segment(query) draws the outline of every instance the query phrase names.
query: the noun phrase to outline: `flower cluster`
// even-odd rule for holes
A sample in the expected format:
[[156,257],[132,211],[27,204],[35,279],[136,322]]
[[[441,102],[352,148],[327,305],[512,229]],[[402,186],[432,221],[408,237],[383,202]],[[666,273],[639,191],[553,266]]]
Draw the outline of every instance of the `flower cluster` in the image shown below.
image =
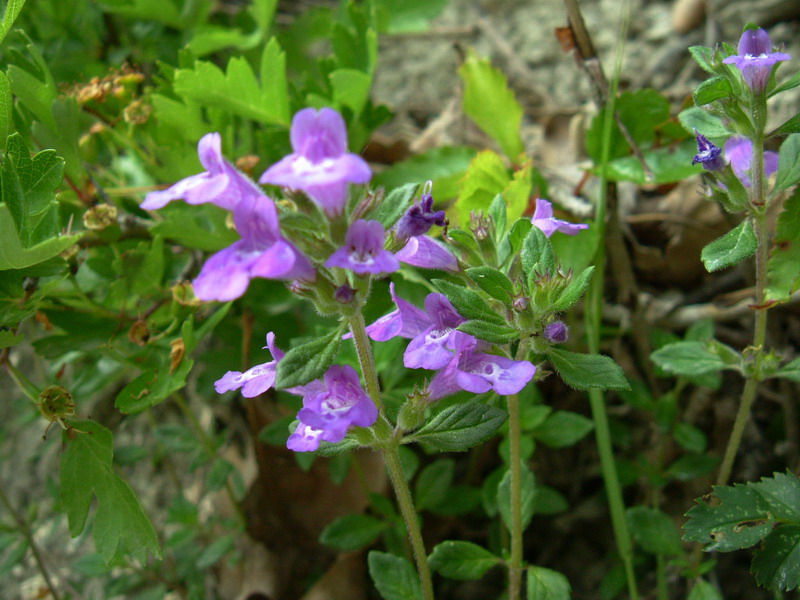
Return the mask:
[[[716,146],[701,134],[695,133],[698,146],[698,153],[694,158],[691,164],[701,164],[703,168],[712,172],[721,170],[729,163],[734,173],[745,187],[752,187],[750,175],[753,156],[753,145],[751,139],[741,136],[732,136],[726,140],[723,148]],[[777,172],[779,156],[776,152],[766,150],[763,154],[764,168],[764,175],[768,177]]]
[[487,342],[475,338],[456,329],[465,319],[458,314],[448,299],[443,294],[431,293],[424,300],[425,310],[420,309],[395,294],[394,284],[390,284],[390,294],[397,308],[367,327],[367,332],[374,341],[386,341],[398,336],[411,339],[403,355],[404,366],[408,368],[422,368],[437,371],[428,387],[428,398],[433,401],[463,390],[479,394],[493,389],[498,394],[505,395],[517,393],[534,377],[536,367],[528,361],[516,361],[486,352],[492,348]]

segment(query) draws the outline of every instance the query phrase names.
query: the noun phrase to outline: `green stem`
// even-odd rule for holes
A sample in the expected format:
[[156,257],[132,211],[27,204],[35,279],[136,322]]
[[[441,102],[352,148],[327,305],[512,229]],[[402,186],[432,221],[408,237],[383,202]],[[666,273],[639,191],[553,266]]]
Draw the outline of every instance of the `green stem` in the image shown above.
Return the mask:
[[756,297],[755,302],[755,318],[751,357],[752,367],[747,374],[735,420],[724,454],[717,478],[717,485],[724,486],[728,483],[741,440],[754,402],[757,396],[757,389],[761,376],[761,368],[766,340],[768,309],[766,300],[767,266],[769,243],[766,221],[766,179],[764,169],[764,130],[766,123],[766,98],[763,92],[753,96],[753,120],[755,132],[752,139],[753,154],[752,159],[752,178],[750,214],[757,242],[755,258]]
[[509,600],[519,600],[520,596],[523,567],[523,543],[521,486],[522,472],[520,404],[518,394],[507,396],[509,419],[509,427],[511,487],[510,491],[511,509],[511,555],[509,565]]
[[379,419],[373,429],[373,433],[377,437],[401,513],[407,528],[422,590],[424,600],[435,600],[430,570],[427,563],[427,555],[423,541],[422,535],[412,496],[403,472],[399,457],[397,440],[394,436],[382,409],[380,387],[371,346],[365,328],[363,314],[359,311],[346,317],[352,334],[368,394],[380,411]]
[[657,596],[658,600],[669,600],[669,596],[666,575],[666,561],[664,555],[660,554],[656,554],[656,574]]
[[17,524],[19,530],[25,538],[29,546],[47,587],[52,595],[53,600],[60,600],[60,596],[56,588],[51,579],[38,546],[35,542],[30,528],[27,523],[13,507],[0,485],[0,504],[1,502]]

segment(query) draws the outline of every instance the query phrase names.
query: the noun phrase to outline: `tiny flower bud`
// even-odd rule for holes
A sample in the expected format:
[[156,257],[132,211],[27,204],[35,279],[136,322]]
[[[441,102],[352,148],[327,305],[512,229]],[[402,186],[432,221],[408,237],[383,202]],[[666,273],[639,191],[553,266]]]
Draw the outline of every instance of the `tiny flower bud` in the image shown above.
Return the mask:
[[491,220],[482,213],[474,211],[470,213],[470,229],[473,233],[477,241],[481,242],[489,238],[490,234]]
[[57,385],[52,385],[43,389],[39,395],[38,409],[43,416],[50,421],[58,421],[60,424],[64,418],[71,416],[75,414],[75,404],[71,395],[65,388]]
[[512,308],[516,311],[520,312],[525,311],[528,307],[529,303],[529,299],[525,296],[515,297],[512,303]]
[[90,208],[83,214],[83,223],[86,228],[92,230],[102,230],[117,222],[117,207],[106,203],[101,203]]
[[431,192],[432,184],[429,180],[425,185],[420,201],[411,206],[405,214],[400,219],[395,227],[395,236],[398,242],[406,242],[409,238],[423,235],[428,232],[433,225],[446,226],[445,211],[433,211],[433,204],[434,200]]
[[544,330],[544,337],[548,340],[554,343],[563,343],[567,341],[569,333],[569,328],[563,321],[556,321],[547,325]]
[[698,154],[695,155],[692,161],[692,165],[701,164],[703,168],[709,171],[717,171],[725,166],[725,160],[722,154],[722,150],[709,141],[706,137],[699,133],[695,130],[696,139],[698,147]]
[[424,421],[427,408],[430,403],[427,389],[420,390],[415,386],[413,392],[407,395],[407,399],[401,408],[398,417],[398,427],[404,431],[411,431],[416,429],[422,425]]
[[337,288],[334,294],[334,298],[339,302],[343,304],[348,304],[352,302],[355,297],[356,290],[352,288],[347,285],[344,285]]

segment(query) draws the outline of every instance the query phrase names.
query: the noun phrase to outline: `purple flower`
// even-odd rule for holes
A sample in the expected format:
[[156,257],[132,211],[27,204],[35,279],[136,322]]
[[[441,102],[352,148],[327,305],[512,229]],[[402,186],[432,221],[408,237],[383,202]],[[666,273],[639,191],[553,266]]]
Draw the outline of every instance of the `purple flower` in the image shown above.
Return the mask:
[[556,343],[563,343],[567,341],[569,333],[569,328],[563,321],[554,321],[546,326],[544,329],[544,337],[549,341]]
[[312,281],[315,277],[315,271],[308,259],[280,234],[277,211],[272,200],[260,193],[248,196],[240,201],[234,212],[234,222],[242,239],[213,255],[207,260],[193,284],[196,296],[203,301],[229,301],[240,297],[246,290],[252,277],[259,277],[273,279],[297,279]]
[[430,191],[432,185],[429,180],[426,184],[419,202],[412,205],[400,219],[394,227],[396,240],[400,243],[416,236],[420,236],[428,232],[433,225],[444,226],[446,222],[445,215],[445,210],[433,211],[433,198]]
[[214,383],[217,394],[221,394],[226,392],[242,388],[242,395],[247,398],[253,398],[263,393],[275,385],[277,364],[286,355],[274,343],[274,332],[269,332],[266,336],[266,345],[273,357],[272,361],[252,367],[244,373],[237,371],[230,371]]
[[476,338],[456,331],[451,338],[452,353],[449,361],[442,369],[438,371],[428,386],[429,400],[436,400],[463,390],[475,393],[482,393],[492,390],[501,395],[514,394],[522,390],[533,377],[536,370],[535,366],[528,361],[516,361],[500,356],[477,352]]
[[[734,172],[745,187],[751,187],[752,183],[750,178],[750,174],[753,155],[753,148],[752,141],[748,138],[737,136],[732,136],[724,143],[724,151],[726,156],[729,161]],[[775,152],[765,150],[763,159],[765,177],[768,177],[777,171],[778,167],[779,155]]]
[[371,172],[366,162],[358,155],[347,153],[347,134],[344,120],[338,112],[327,107],[317,111],[311,107],[297,112],[293,119],[290,134],[292,147],[294,152],[269,168],[260,178],[260,183],[267,183],[303,191],[321,206],[327,215],[335,216],[341,213],[346,203],[348,194],[347,189],[348,183],[362,184],[370,180]]
[[698,154],[695,155],[692,161],[692,165],[701,164],[704,169],[710,171],[715,171],[725,167],[725,161],[722,155],[722,150],[709,141],[706,137],[699,133],[695,130],[696,139],[698,147]]
[[421,268],[445,270],[455,272],[459,270],[457,259],[439,242],[425,235],[420,235],[409,238],[406,245],[394,255],[400,261]]
[[376,341],[386,341],[398,336],[411,339],[430,326],[430,319],[425,312],[396,295],[394,283],[390,283],[390,294],[397,307],[395,311],[383,316],[366,328],[369,337]]
[[325,263],[325,267],[336,267],[348,269],[360,275],[367,274],[389,273],[398,270],[400,265],[396,257],[390,252],[384,249],[385,230],[379,221],[358,220],[350,225],[345,238],[345,245],[334,252]]
[[764,91],[772,68],[776,63],[791,59],[790,55],[782,52],[771,52],[772,44],[768,34],[763,28],[746,30],[741,35],[738,46],[738,55],[729,56],[722,61],[726,64],[734,64],[740,71],[748,86],[756,93]]
[[371,427],[379,417],[377,408],[369,397],[361,388],[358,375],[351,366],[333,366],[324,374],[324,383],[306,386],[303,401],[303,407],[297,414],[300,424],[287,442],[287,447],[296,451],[312,451],[318,448],[320,441],[338,442],[345,438],[347,430],[350,426]]
[[212,203],[228,210],[233,210],[244,197],[255,194],[261,194],[260,189],[249,179],[223,158],[221,151],[221,139],[219,133],[208,133],[198,142],[198,153],[201,164],[206,168],[205,172],[185,178],[165,190],[152,192],[147,195],[140,207],[147,210],[158,210],[173,200],[183,199],[190,204]]
[[576,235],[579,231],[590,227],[586,224],[575,224],[562,220],[553,217],[552,204],[548,201],[537,197],[535,210],[531,220],[533,225],[538,228],[549,238],[554,232],[558,231],[570,235]]

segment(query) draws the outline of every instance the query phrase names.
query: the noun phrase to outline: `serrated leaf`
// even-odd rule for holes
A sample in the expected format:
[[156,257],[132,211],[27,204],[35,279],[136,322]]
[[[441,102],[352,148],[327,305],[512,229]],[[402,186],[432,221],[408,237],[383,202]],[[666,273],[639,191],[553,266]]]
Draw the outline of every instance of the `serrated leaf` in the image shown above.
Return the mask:
[[709,73],[715,74],[717,70],[713,67],[712,63],[714,52],[712,48],[701,46],[690,46],[688,49],[692,56],[701,68]]
[[774,520],[770,513],[768,504],[755,488],[749,485],[735,485],[731,487],[717,486],[713,487],[713,496],[711,500],[698,499],[697,504],[687,512],[688,521],[684,526],[684,541],[699,542],[705,545],[707,551],[717,550],[723,552],[749,547],[759,542],[774,527]]
[[760,481],[749,484],[761,495],[768,504],[771,515],[777,519],[800,524],[800,480],[795,474],[788,473],[776,473],[770,478],[764,478]]
[[668,516],[659,509],[642,506],[638,506],[627,509],[626,516],[632,536],[641,547],[647,552],[654,554],[669,556],[679,556],[683,554],[683,549],[678,528]]
[[216,108],[266,124],[289,125],[289,113],[288,96],[285,69],[285,55],[274,37],[265,47],[262,57],[261,72],[262,77],[268,77],[267,81],[258,81],[253,70],[244,57],[234,57],[229,60],[225,73],[210,61],[196,61],[192,69],[181,69],[176,72],[174,86],[175,92],[202,105]]
[[[537,487],[535,476],[525,464],[521,464],[521,514],[522,530],[524,531],[530,523],[534,513]],[[497,505],[501,516],[506,526],[510,531],[512,527],[511,488],[511,470],[508,468],[497,488]]]
[[542,567],[531,566],[527,568],[527,600],[569,600],[571,597],[571,587],[566,577],[562,574],[556,571]]
[[370,219],[379,221],[387,230],[391,228],[413,203],[415,197],[420,186],[415,183],[409,183],[404,185],[397,187],[387,194],[383,201],[379,204],[377,208],[368,215]]
[[455,284],[444,280],[435,279],[431,281],[437,289],[446,296],[458,313],[464,318],[484,321],[501,325],[505,325],[505,320],[493,310],[491,306],[476,292],[466,287]]
[[732,133],[726,129],[720,118],[701,108],[697,107],[692,107],[679,113],[678,118],[683,127],[690,133],[694,133],[695,130],[706,137],[713,140],[727,137]]
[[64,431],[63,441],[66,448],[61,457],[60,475],[61,481],[60,496],[68,517],[70,533],[74,538],[83,531],[93,496],[97,498],[97,510],[94,521],[93,534],[97,549],[107,563],[119,552],[131,555],[143,563],[149,553],[160,558],[161,554],[156,533],[130,486],[114,472],[112,461],[113,455],[113,436],[109,430],[94,422],[86,420],[70,422],[76,431],[71,435]]
[[555,259],[551,243],[544,233],[537,227],[531,227],[523,241],[520,256],[522,266],[525,273],[529,278],[533,278],[537,274],[545,275],[553,272],[556,266]]
[[610,357],[603,355],[579,354],[552,347],[547,352],[549,358],[562,380],[573,388],[583,390],[595,389],[608,390],[629,390],[630,386],[622,370],[616,362]]
[[713,272],[737,264],[755,253],[758,243],[750,219],[744,219],[736,228],[705,246],[702,251],[701,258],[708,272]]
[[417,478],[415,489],[415,504],[418,510],[423,510],[431,508],[444,501],[454,477],[455,463],[452,459],[439,459],[424,468]]
[[350,551],[359,549],[373,542],[387,526],[385,522],[367,515],[357,514],[350,514],[337,518],[324,528],[319,539],[320,543],[340,551]]
[[786,189],[800,182],[800,134],[794,132],[785,139],[779,150],[779,163],[775,186],[776,191]]
[[727,365],[719,355],[709,350],[707,343],[692,341],[680,341],[663,346],[651,354],[651,359],[660,367],[668,372],[680,375],[694,376],[725,369]]
[[282,360],[278,362],[277,369],[276,388],[284,389],[307,384],[312,380],[320,378],[331,365],[339,351],[342,331],[340,327],[315,340],[289,350]]
[[547,416],[544,422],[530,432],[534,437],[546,445],[555,448],[565,447],[576,443],[588,434],[594,427],[593,421],[582,415],[568,411],[556,411]]
[[556,312],[565,311],[571,308],[580,300],[589,284],[594,272],[594,266],[590,266],[582,271],[579,275],[573,276],[567,286],[553,305],[550,310]]
[[459,74],[465,86],[463,104],[464,111],[480,128],[497,142],[509,158],[513,160],[525,150],[519,132],[523,113],[523,109],[508,86],[505,75],[499,70],[493,67],[488,60],[478,58],[471,49],[466,60],[459,69]]
[[502,562],[500,559],[484,548],[473,543],[462,541],[446,541],[437,545],[428,559],[428,563],[433,570],[448,578],[460,580],[473,580],[481,578],[490,568]]
[[469,228],[470,211],[481,211],[486,212],[495,196],[502,193],[510,183],[511,179],[501,156],[489,150],[484,150],[476,155],[470,162],[462,180],[458,196],[453,208],[456,217],[455,221],[464,228]]
[[702,82],[694,92],[693,95],[694,101],[697,106],[702,106],[719,99],[728,97],[733,93],[729,82],[724,77],[716,76]]
[[437,414],[420,429],[407,439],[427,444],[441,451],[463,451],[481,442],[491,436],[502,424],[507,418],[507,413],[500,409],[484,405],[476,402],[454,405],[446,408]]
[[61,253],[80,239],[81,235],[63,235],[55,237],[29,247],[24,247],[15,227],[14,220],[6,204],[0,204],[0,249],[0,271],[11,269],[23,269],[43,262]]
[[763,546],[755,553],[751,569],[758,584],[773,590],[792,590],[800,587],[800,525],[796,524],[780,525],[765,538]]
[[771,254],[767,263],[767,287],[766,294],[768,300],[786,301],[794,291],[800,288],[800,188],[784,201],[783,209],[778,218]]
[[482,290],[494,298],[501,301],[505,304],[510,305],[514,294],[514,286],[507,276],[500,271],[491,267],[485,266],[467,268],[466,273]]
[[443,146],[394,164],[384,171],[375,174],[372,184],[385,186],[389,190],[404,184],[411,183],[420,184],[430,179],[434,181],[433,192],[434,198],[448,198],[455,197],[458,193],[458,181],[465,173],[471,161],[477,153],[474,148],[459,146]]
[[414,568],[408,560],[385,552],[371,551],[368,556],[368,567],[370,575],[378,591],[385,600],[422,600],[422,593],[418,577]]
[[516,329],[506,326],[478,320],[469,320],[457,326],[457,330],[487,341],[496,344],[505,344],[519,337],[519,333]]

